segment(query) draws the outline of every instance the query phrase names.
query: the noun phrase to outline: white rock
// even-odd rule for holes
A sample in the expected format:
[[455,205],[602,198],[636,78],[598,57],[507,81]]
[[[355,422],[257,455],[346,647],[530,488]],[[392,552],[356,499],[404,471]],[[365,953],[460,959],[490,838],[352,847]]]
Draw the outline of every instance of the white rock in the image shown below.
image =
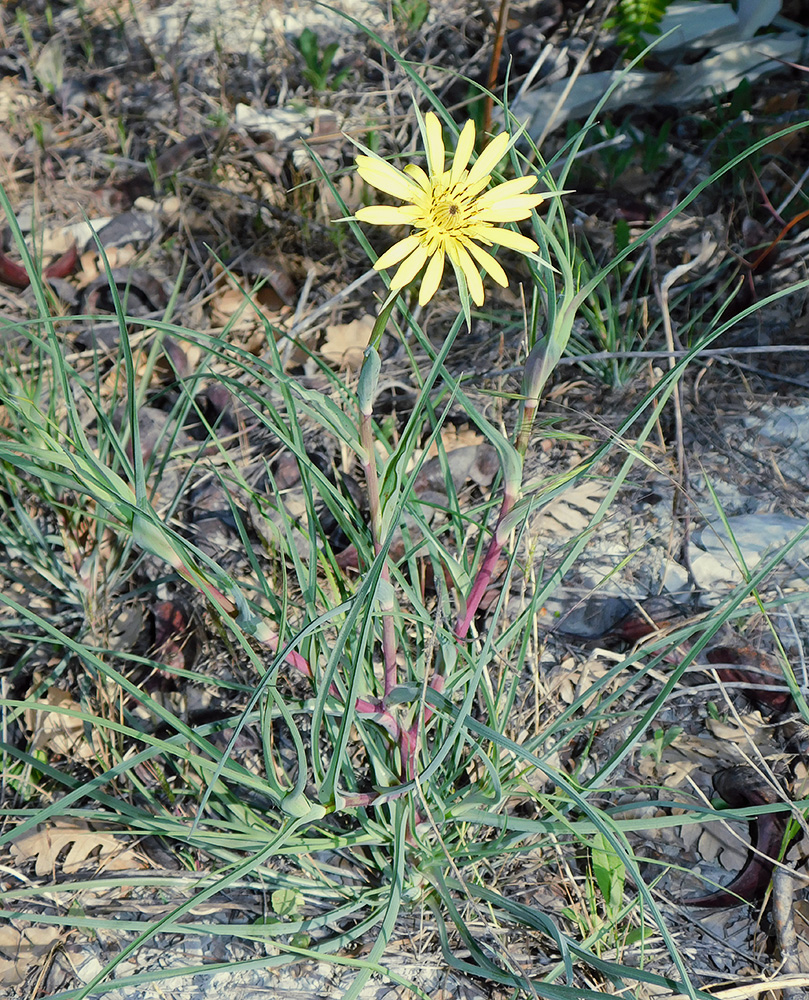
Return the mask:
[[[726,596],[729,590],[741,583],[745,577],[739,555],[748,571],[754,571],[765,557],[771,556],[808,526],[806,521],[783,513],[738,514],[727,519],[727,527],[719,520],[712,522],[696,534],[691,546],[691,566],[697,584],[706,592],[715,596]],[[809,555],[809,536],[801,539],[783,555],[782,567],[788,568]]]

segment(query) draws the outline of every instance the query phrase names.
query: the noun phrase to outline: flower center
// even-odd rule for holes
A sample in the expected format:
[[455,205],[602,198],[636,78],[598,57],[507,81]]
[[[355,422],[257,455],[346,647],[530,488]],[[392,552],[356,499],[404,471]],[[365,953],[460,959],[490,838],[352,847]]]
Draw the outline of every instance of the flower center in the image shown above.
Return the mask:
[[432,222],[436,227],[445,232],[461,228],[467,223],[465,207],[461,199],[456,196],[454,191],[433,191],[431,210]]

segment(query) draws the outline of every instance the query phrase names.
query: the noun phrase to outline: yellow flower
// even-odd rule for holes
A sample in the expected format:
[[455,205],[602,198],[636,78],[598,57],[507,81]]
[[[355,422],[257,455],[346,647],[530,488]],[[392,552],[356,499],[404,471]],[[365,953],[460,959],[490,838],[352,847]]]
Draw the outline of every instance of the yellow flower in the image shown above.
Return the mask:
[[496,244],[529,255],[539,248],[534,241],[518,233],[493,225],[526,219],[544,199],[543,194],[527,194],[538,178],[526,175],[485,190],[491,181],[491,173],[505,153],[511,139],[506,132],[494,137],[470,168],[469,163],[475,144],[475,124],[469,120],[462,131],[449,169],[445,169],[445,151],[440,121],[432,111],[425,116],[425,138],[428,172],[412,164],[401,171],[376,155],[360,155],[356,158],[358,174],[370,185],[408,204],[399,207],[375,206],[358,209],[356,219],[375,225],[409,225],[413,232],[385,252],[373,266],[378,270],[400,265],[390,284],[393,291],[408,285],[427,263],[418,296],[422,306],[432,298],[442,279],[446,256],[453,266],[460,285],[464,278],[474,303],[479,306],[485,301],[479,266],[502,288],[509,283],[502,266],[484,248]]

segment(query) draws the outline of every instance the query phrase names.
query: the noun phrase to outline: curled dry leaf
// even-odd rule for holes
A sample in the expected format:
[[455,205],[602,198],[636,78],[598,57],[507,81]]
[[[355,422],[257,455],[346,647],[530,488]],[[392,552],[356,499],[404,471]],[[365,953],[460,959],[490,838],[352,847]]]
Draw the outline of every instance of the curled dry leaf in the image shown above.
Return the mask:
[[98,230],[98,239],[105,248],[109,248],[148,243],[159,238],[162,228],[159,221],[154,214],[141,211],[128,211],[115,216],[103,227]]
[[[637,610],[631,602],[624,598],[616,596],[599,597],[595,596],[575,604],[564,612],[554,629],[557,633],[574,639],[581,643],[593,643],[608,638],[627,641],[614,631],[622,625],[630,615],[637,614]],[[644,619],[643,626],[649,625]]]
[[666,595],[657,595],[639,604],[634,604],[630,612],[610,627],[609,636],[623,642],[633,643],[646,636],[659,631],[663,631],[683,621],[688,617],[687,609]]
[[714,647],[706,653],[706,659],[713,665],[719,678],[726,682],[739,682],[749,686],[743,687],[743,692],[748,699],[763,711],[776,712],[797,711],[792,695],[786,687],[783,675],[777,662],[771,657],[748,646],[723,645]]
[[155,632],[154,648],[156,657],[169,668],[190,669],[196,658],[197,645],[187,608],[182,602],[175,600],[166,600],[156,604],[153,609]]
[[20,265],[14,262],[4,254],[0,252],[0,280],[13,287],[22,288],[26,288],[30,282],[28,272]]
[[[80,258],[75,242],[68,250],[46,267],[43,271],[43,278],[65,278],[76,270]],[[24,289],[30,284],[30,278],[26,269],[12,260],[0,251],[0,281],[13,287]]]
[[[727,887],[703,896],[680,900],[685,905],[706,908],[728,908],[758,901],[764,896],[771,880],[774,867],[782,847],[787,827],[787,816],[782,813],[760,814],[749,823],[752,848],[742,869]],[[777,791],[749,766],[736,766],[718,771],[713,780],[715,790],[733,808],[770,804],[780,801]]]
[[230,271],[263,283],[258,293],[261,303],[268,308],[278,309],[282,304],[291,305],[295,300],[297,292],[295,284],[278,259],[269,262],[265,257],[244,252],[229,265]]
[[254,255],[249,255],[230,262],[226,271],[217,263],[213,269],[216,286],[216,291],[211,301],[211,313],[215,324],[243,329],[257,323],[257,317],[267,312],[276,312],[295,300],[295,287],[289,275],[280,267]]
[[[168,303],[168,295],[162,283],[145,269],[140,268],[114,267],[111,272],[117,291],[126,311],[132,316],[143,316],[163,310]],[[85,294],[87,311],[93,313],[100,311],[115,312],[115,303],[111,294],[107,274],[102,274],[88,285]]]

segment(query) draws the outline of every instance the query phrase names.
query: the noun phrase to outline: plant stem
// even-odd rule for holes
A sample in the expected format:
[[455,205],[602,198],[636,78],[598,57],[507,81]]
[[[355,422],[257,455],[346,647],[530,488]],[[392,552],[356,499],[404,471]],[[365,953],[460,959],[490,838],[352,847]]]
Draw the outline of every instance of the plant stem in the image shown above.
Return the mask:
[[[361,715],[369,717],[383,728],[395,739],[399,739],[401,735],[401,728],[398,722],[391,713],[379,699],[368,700],[361,698],[357,698],[354,704],[355,711]],[[308,661],[297,651],[291,649],[286,656],[286,661],[301,674],[310,680],[314,681],[314,673]],[[273,633],[267,644],[273,652],[277,651],[279,643],[279,637]],[[341,693],[336,684],[332,683],[329,690],[329,694],[338,699],[342,699]]]
[[538,399],[526,399],[524,403],[522,417],[520,421],[515,447],[520,456],[524,459],[531,436],[538,407]]
[[[377,557],[381,550],[383,525],[373,428],[373,405],[381,364],[377,348],[399,293],[395,291],[389,294],[381,309],[374,326],[369,345],[366,349],[359,380],[357,396],[360,415],[360,438],[367,489],[374,551]],[[388,696],[397,683],[397,654],[394,616],[395,602],[386,555],[380,574],[382,585],[379,601],[382,618],[382,638],[384,681],[384,696]]]
[[483,133],[490,132],[493,104],[492,92],[496,86],[500,60],[509,8],[511,0],[501,0],[497,20],[491,60],[487,84],[488,93],[485,98],[483,121]]
[[455,633],[456,638],[460,640],[466,639],[469,629],[484,595],[490,583],[505,542],[507,532],[502,530],[503,522],[517,501],[518,496],[517,492],[507,491],[504,495],[501,508],[492,538],[480,568],[474,580],[472,588],[468,598],[464,614],[460,616],[456,624]]
[[[364,455],[363,462],[366,479],[374,551],[377,556],[381,550],[382,518],[371,413],[362,412],[360,422],[360,436]],[[380,575],[383,586],[379,599],[382,616],[382,638],[384,673],[384,694],[386,697],[397,684],[396,641],[394,618],[394,594],[390,581],[390,574],[386,556]]]

